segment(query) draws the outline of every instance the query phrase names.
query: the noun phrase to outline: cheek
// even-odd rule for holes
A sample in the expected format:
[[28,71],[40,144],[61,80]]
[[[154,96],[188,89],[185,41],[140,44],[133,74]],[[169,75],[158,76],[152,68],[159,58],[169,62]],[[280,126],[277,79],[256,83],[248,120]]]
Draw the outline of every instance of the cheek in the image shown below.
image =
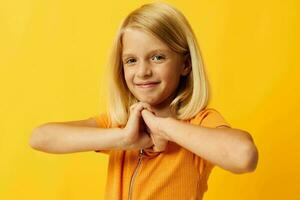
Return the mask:
[[123,69],[123,72],[126,83],[127,82],[129,78],[129,74],[127,70]]
[[124,70],[124,75],[125,81],[128,86],[132,85],[132,78],[133,76],[131,72],[127,70]]
[[162,78],[169,82],[170,83],[174,84],[172,85],[176,85],[176,84],[180,78],[179,67],[170,66],[172,67],[168,68],[168,70],[165,70],[162,74]]

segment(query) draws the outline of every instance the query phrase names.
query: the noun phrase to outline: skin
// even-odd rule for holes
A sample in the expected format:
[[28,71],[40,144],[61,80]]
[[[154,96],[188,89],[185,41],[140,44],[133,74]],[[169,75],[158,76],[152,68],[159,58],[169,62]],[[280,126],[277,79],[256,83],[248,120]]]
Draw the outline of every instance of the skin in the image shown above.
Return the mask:
[[[133,59],[129,63],[133,62],[133,65],[124,65],[125,77],[131,92],[141,101],[131,106],[128,120],[125,128],[101,128],[93,118],[85,120],[66,122],[53,122],[44,124],[34,129],[30,141],[30,145],[35,149],[46,152],[53,153],[68,153],[94,150],[127,149],[153,148],[154,151],[163,151],[166,146],[167,141],[172,141],[216,165],[226,170],[236,173],[241,173],[254,171],[256,167],[258,159],[258,152],[250,133],[243,130],[222,126],[214,128],[210,128],[194,125],[177,120],[170,114],[168,107],[169,103],[174,97],[174,91],[178,84],[179,77],[189,73],[189,61],[173,52],[166,53],[168,59],[162,60],[155,54],[149,54],[153,49],[167,47],[154,37],[145,33],[132,30],[128,30],[125,34],[124,41],[125,46],[124,52],[132,54]],[[148,80],[160,82],[154,88],[142,89],[134,85],[140,81],[148,81]]]
[[[140,102],[144,102],[150,104],[154,112],[157,116],[166,117],[171,116],[171,113],[169,109],[169,104],[174,97],[174,93],[178,85],[181,76],[186,76],[191,70],[188,60],[184,59],[183,55],[177,53],[173,51],[164,43],[150,34],[137,29],[126,29],[122,39],[123,46],[122,57],[124,74],[126,83],[130,91]],[[142,88],[136,84],[147,81],[152,81],[159,82],[155,87],[149,88]]]
[[[140,114],[136,113],[137,119],[142,118],[154,144],[154,151],[162,151],[166,146],[166,141],[173,141],[185,148],[218,166],[226,170],[236,173],[241,173],[254,171],[256,167],[258,159],[258,152],[250,133],[243,130],[230,128],[225,126],[214,128],[208,128],[185,123],[175,119],[172,115],[168,107],[171,101],[174,97],[174,92],[179,85],[180,76],[186,76],[191,70],[189,62],[180,55],[170,49],[161,41],[152,35],[137,29],[127,29],[123,36],[123,50],[122,54],[123,66],[126,84],[131,92],[140,102],[136,103],[132,107],[138,106]],[[139,120],[135,120],[135,125],[129,125],[125,130],[125,138],[137,138],[138,128],[133,131],[129,131],[131,126],[138,127]],[[147,88],[141,88],[137,84],[148,81],[154,81],[159,83],[155,87]],[[153,50],[163,49],[158,52],[153,53]]]
[[[164,43],[149,33],[136,29],[129,29],[131,28],[125,30],[122,40],[123,47],[122,56],[123,67],[126,83],[131,93],[141,102],[148,104],[152,111],[156,116],[165,117],[173,116],[171,112],[170,113],[169,105],[174,97],[175,90],[178,86],[181,76],[186,76],[191,70],[190,63],[184,56],[173,51]],[[167,144],[167,140],[152,132],[147,126],[146,128],[149,133],[154,144],[153,151],[163,151]],[[154,87],[149,88],[141,87],[139,84],[146,82],[157,82]]]

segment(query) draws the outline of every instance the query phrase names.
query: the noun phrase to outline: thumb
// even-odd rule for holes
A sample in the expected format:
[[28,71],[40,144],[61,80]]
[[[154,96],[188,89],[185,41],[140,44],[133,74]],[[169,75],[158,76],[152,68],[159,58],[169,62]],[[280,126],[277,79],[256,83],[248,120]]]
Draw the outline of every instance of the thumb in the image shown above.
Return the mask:
[[152,132],[150,132],[150,136],[155,147],[157,145],[155,139],[155,138]]

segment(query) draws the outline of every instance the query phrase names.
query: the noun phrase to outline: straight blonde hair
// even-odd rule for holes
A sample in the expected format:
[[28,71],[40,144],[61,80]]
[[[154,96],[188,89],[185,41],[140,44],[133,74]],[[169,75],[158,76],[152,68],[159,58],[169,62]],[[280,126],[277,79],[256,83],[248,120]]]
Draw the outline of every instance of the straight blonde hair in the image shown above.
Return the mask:
[[203,62],[197,40],[193,31],[187,20],[182,13],[172,6],[166,3],[157,2],[153,3],[145,4],[131,12],[121,23],[115,36],[108,61],[109,72],[109,80],[108,107],[107,112],[113,127],[118,126],[125,126],[129,116],[129,107],[138,101],[129,90],[126,84],[124,77],[122,58],[122,36],[126,28],[136,28],[147,32],[153,35],[162,41],[171,49],[176,52],[187,56],[192,66],[191,72],[186,76],[182,76],[174,98],[170,105],[170,109],[175,115],[177,119],[183,120],[187,120],[194,117],[207,106],[208,100],[208,83],[204,69]]

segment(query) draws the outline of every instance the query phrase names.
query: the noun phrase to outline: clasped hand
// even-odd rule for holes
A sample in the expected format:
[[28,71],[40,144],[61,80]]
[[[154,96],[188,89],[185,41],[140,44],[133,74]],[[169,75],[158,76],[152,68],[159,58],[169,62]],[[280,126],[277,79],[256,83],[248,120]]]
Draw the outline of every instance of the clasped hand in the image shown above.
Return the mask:
[[123,143],[124,141],[123,147],[124,146],[128,149],[135,149],[139,148],[148,149],[150,148],[153,152],[159,152],[164,151],[168,143],[168,139],[166,135],[162,132],[160,128],[161,128],[160,124],[162,123],[165,118],[160,117],[156,116],[149,103],[139,102],[134,104],[130,108],[129,117],[126,125],[124,129],[124,138]]

